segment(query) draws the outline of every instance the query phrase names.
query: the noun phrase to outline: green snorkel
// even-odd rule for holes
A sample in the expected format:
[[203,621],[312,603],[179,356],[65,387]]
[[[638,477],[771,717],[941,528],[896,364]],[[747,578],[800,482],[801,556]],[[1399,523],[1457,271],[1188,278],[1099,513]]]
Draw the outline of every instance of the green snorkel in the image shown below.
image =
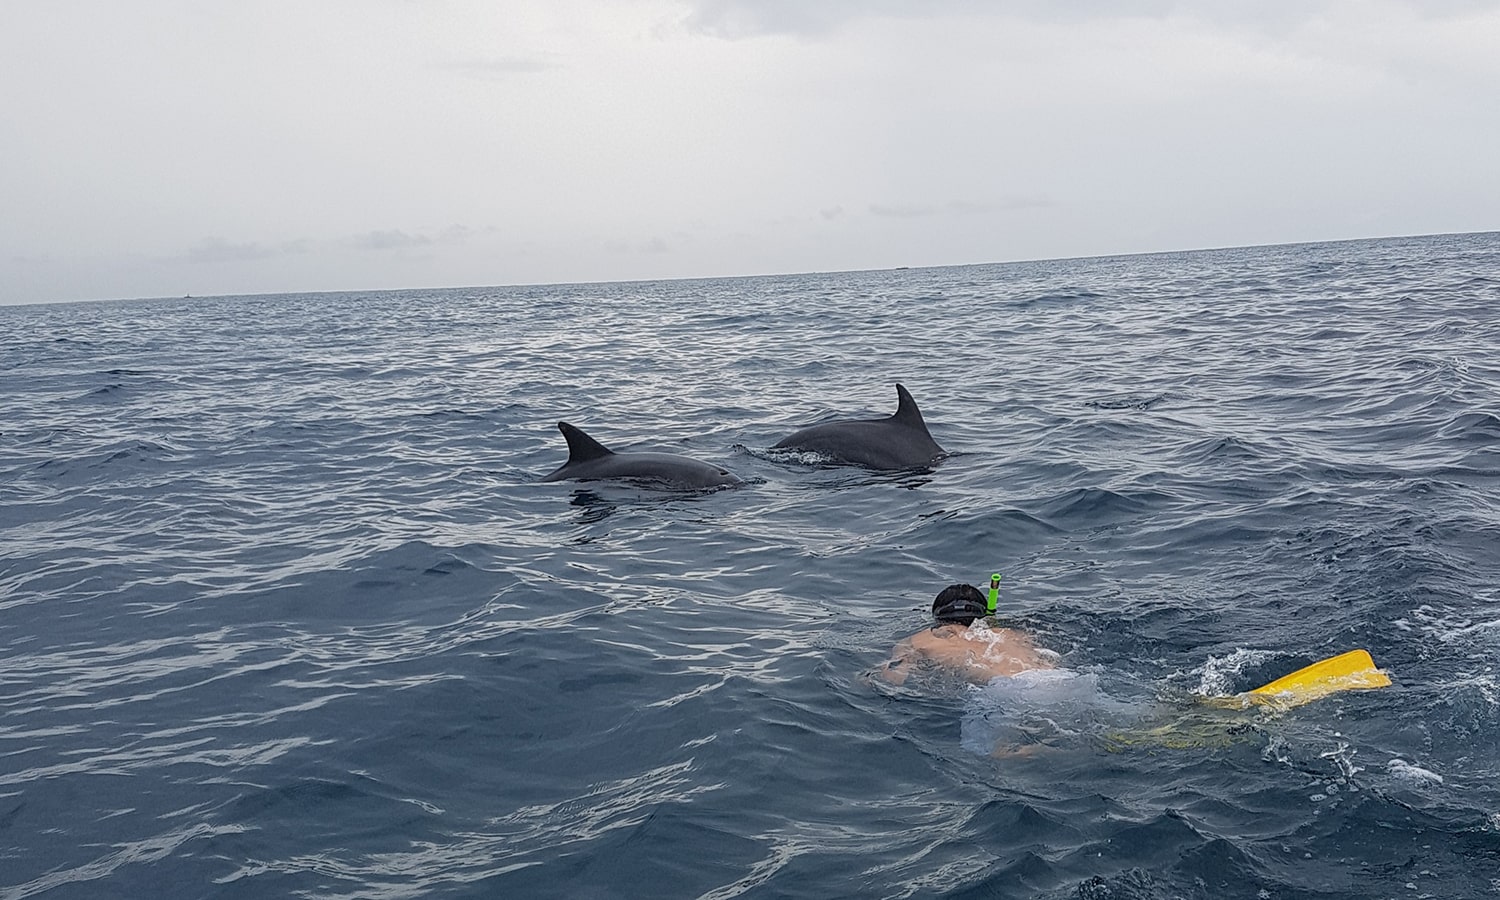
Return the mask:
[[986,608],[986,616],[994,616],[998,601],[999,587],[1002,575],[998,573],[996,573],[991,576]]

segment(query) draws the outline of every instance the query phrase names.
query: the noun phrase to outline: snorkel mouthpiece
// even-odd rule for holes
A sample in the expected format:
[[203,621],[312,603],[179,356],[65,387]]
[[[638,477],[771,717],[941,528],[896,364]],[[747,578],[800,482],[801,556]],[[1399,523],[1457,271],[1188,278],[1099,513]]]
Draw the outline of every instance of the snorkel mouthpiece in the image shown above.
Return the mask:
[[990,585],[987,600],[987,615],[994,615],[997,606],[999,589],[999,585],[1002,577],[1000,573],[996,573],[991,576]]

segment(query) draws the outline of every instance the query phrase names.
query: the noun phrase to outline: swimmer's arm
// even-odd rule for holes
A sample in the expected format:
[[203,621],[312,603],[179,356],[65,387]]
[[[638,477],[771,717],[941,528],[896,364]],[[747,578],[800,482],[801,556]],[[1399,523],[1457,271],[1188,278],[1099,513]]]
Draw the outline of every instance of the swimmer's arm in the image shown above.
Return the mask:
[[875,674],[889,683],[896,685],[902,685],[910,674],[912,665],[918,660],[919,654],[908,639],[897,644],[890,659],[875,670]]

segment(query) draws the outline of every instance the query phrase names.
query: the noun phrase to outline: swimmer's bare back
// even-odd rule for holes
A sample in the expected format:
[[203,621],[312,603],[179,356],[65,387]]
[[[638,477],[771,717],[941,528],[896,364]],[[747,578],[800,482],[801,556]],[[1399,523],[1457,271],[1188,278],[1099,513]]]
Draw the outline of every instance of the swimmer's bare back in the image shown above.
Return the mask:
[[940,625],[917,633],[899,643],[892,658],[878,671],[882,678],[894,684],[902,684],[914,669],[925,664],[948,669],[977,684],[983,684],[998,676],[1012,676],[1028,670],[1056,668],[1056,654],[1037,647],[1028,635],[1015,629],[989,627],[977,622],[969,627],[953,624]]

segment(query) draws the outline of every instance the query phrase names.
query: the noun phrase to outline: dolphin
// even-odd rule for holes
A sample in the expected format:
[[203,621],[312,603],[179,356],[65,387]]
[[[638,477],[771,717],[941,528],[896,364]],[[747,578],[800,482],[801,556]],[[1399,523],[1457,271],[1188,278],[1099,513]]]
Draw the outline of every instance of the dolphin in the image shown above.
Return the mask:
[[619,479],[644,483],[654,487],[683,490],[702,490],[743,484],[742,480],[724,468],[677,455],[665,453],[617,453],[610,450],[578,428],[566,422],[559,422],[558,427],[567,441],[569,453],[566,463],[543,478],[542,481]]
[[775,444],[774,449],[792,449],[820,454],[840,463],[885,470],[909,469],[926,467],[946,455],[944,450],[934,441],[913,398],[906,388],[897,383],[898,408],[891,417],[866,420],[841,420],[812,426],[799,430]]

